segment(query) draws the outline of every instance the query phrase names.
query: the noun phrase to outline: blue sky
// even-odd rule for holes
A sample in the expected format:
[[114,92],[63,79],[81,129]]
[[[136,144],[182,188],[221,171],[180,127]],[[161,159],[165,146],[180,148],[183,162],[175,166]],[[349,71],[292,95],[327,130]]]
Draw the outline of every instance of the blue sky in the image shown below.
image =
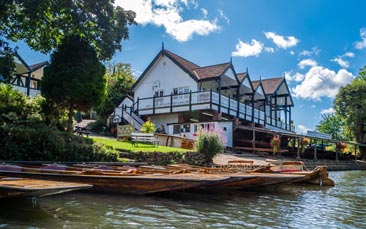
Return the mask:
[[[236,72],[243,72],[248,68],[251,79],[255,80],[281,76],[285,75],[295,103],[292,116],[298,132],[314,129],[321,119],[321,115],[332,111],[333,100],[339,88],[351,82],[362,66],[366,65],[366,16],[364,12],[366,1],[320,0],[198,0],[116,0],[115,4],[136,12],[139,25],[130,27],[130,40],[122,42],[123,50],[115,54],[112,61],[130,63],[136,78],[140,75],[160,50],[163,41],[165,48],[201,66],[209,65],[227,62],[232,58]],[[40,54],[30,50],[24,45],[18,42],[18,51],[27,62],[31,64],[48,60],[48,56]]]

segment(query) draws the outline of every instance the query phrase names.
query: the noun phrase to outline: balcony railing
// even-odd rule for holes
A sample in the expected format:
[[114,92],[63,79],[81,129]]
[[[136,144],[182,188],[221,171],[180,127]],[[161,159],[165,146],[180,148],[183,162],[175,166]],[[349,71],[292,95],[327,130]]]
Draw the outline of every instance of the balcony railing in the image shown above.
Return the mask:
[[262,111],[240,102],[236,100],[212,91],[200,91],[196,92],[191,92],[182,94],[143,98],[138,98],[134,105],[134,110],[138,112],[139,115],[150,115],[168,113],[201,110],[213,110],[237,117],[243,120],[263,125],[269,125],[286,130],[294,131],[294,127],[281,121],[272,119]]

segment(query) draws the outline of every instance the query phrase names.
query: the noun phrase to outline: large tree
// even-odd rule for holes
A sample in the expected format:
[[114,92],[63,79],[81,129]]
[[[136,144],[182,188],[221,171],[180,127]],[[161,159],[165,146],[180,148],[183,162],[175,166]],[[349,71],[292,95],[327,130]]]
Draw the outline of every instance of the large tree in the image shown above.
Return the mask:
[[[345,86],[341,88],[336,97],[334,104],[337,113],[344,119],[346,124],[351,131],[355,139],[359,143],[366,144],[366,66],[359,70],[358,76],[354,79],[352,83]],[[365,147],[360,145],[360,151],[363,159],[366,159],[365,154]]]
[[63,42],[51,56],[51,64],[44,69],[44,77],[41,83],[42,89],[42,94],[46,98],[59,105],[68,109],[68,131],[72,131],[73,118],[74,110],[87,110],[94,106],[98,106],[105,98],[105,93],[106,81],[104,76],[105,72],[105,67],[98,60],[95,50],[84,40],[76,35],[65,37]]
[[60,45],[64,37],[71,34],[78,34],[90,43],[96,51],[100,60],[110,59],[117,50],[121,50],[121,40],[129,38],[128,25],[134,24],[135,13],[131,11],[127,11],[119,7],[115,7],[112,0],[64,0],[60,1],[30,0],[0,0],[0,42],[1,36],[13,41],[23,40],[33,49],[46,53]]
[[332,113],[334,114],[322,115],[322,119],[318,125],[317,124],[316,129],[320,132],[324,133],[331,134],[333,139],[335,139],[346,140],[344,131],[345,125],[344,121],[342,117],[336,113]]
[[106,75],[107,83],[107,94],[106,98],[102,104],[97,108],[97,112],[99,119],[105,123],[108,118],[113,112],[115,107],[121,103],[121,98],[127,95],[135,81],[136,81],[132,74],[131,68],[130,64],[118,63],[116,64],[110,64],[107,69]]

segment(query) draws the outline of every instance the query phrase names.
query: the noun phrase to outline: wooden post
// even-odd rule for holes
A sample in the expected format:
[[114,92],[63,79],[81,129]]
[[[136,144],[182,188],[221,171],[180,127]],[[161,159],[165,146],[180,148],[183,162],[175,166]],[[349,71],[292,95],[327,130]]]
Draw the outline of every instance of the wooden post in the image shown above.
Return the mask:
[[139,96],[137,99],[136,107],[137,105],[136,113],[138,116],[139,110]]
[[255,152],[255,151],[256,143],[255,145],[256,141],[255,130],[253,127],[252,145],[252,150],[254,154]]
[[219,96],[219,104],[218,111],[220,114],[221,110],[221,78],[219,78],[218,81]]
[[171,92],[170,103],[170,113],[174,112],[173,111],[173,92]]
[[314,160],[317,161],[317,139],[314,139]]
[[26,81],[27,95],[28,97],[30,94],[30,79],[31,75],[30,71],[27,75]]
[[339,150],[337,146],[336,147],[336,162],[338,165],[339,161],[339,155],[338,154]]
[[296,160],[301,160],[300,153],[300,138],[298,138],[297,152],[297,155]]
[[153,99],[153,114],[155,114],[155,94],[152,99]]
[[356,143],[354,146],[355,162],[357,163],[357,154]]
[[212,93],[212,87],[210,90],[210,110],[212,110],[212,98],[213,100]]
[[192,92],[190,89],[189,96],[189,111],[192,111]]

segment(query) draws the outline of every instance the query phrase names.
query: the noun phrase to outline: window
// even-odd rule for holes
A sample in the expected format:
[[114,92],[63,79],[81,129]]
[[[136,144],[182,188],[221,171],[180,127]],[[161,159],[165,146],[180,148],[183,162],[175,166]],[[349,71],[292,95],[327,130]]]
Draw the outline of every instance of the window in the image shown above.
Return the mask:
[[174,125],[173,128],[173,134],[180,134],[180,125]]
[[173,88],[173,94],[175,95],[189,93],[189,88],[190,87],[187,86],[183,87]]
[[157,90],[159,91],[155,91],[154,97],[156,97],[155,100],[155,106],[162,106],[164,102],[164,98],[160,98],[158,97],[163,97],[164,95],[164,91],[162,90]]
[[173,88],[173,95],[176,95],[172,98],[174,99],[173,103],[178,104],[184,104],[188,103],[189,95],[188,96],[189,90],[190,90],[188,86],[183,87]]
[[156,90],[154,96],[156,97],[160,97],[164,96],[164,91],[162,90],[158,90],[157,92]]

